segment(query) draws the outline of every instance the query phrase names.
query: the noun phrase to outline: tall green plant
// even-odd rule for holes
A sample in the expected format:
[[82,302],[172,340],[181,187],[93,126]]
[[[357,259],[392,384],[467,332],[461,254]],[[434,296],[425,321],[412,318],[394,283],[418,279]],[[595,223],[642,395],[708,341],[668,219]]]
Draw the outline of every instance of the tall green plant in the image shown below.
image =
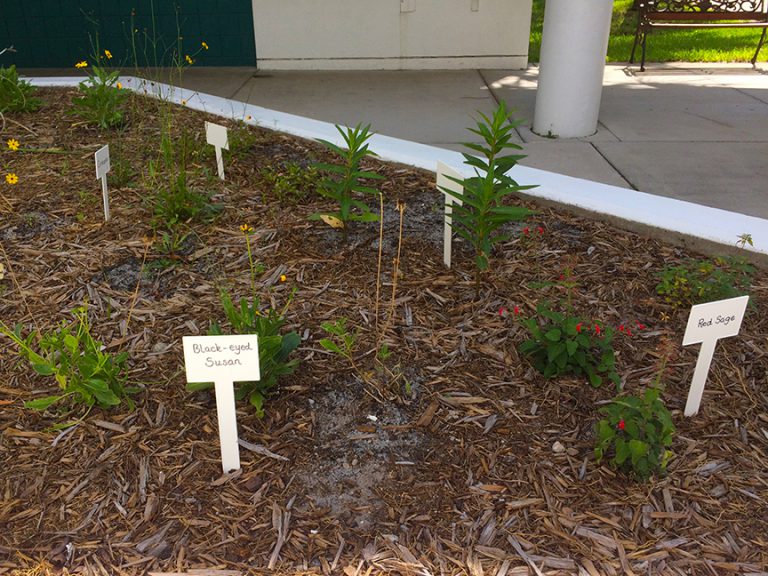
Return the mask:
[[344,148],[325,140],[317,140],[341,158],[341,164],[317,163],[313,167],[331,174],[322,180],[318,189],[321,194],[336,201],[339,206],[338,211],[311,215],[309,219],[323,219],[329,222],[329,218],[339,221],[345,242],[347,238],[349,222],[358,221],[370,222],[379,220],[379,216],[371,211],[369,206],[362,201],[353,197],[353,193],[364,193],[377,195],[379,191],[362,183],[362,179],[377,180],[384,177],[373,172],[361,170],[360,163],[364,158],[377,155],[370,150],[367,142],[373,134],[369,131],[370,125],[362,126],[358,124],[354,129],[348,128],[344,129],[336,124],[336,128],[344,140],[346,147]]
[[507,173],[524,155],[504,154],[508,149],[521,150],[520,146],[511,141],[516,125],[502,100],[491,119],[480,112],[481,120],[476,123],[476,127],[468,130],[482,138],[483,143],[464,143],[463,145],[479,155],[464,153],[465,163],[474,169],[475,176],[463,179],[452,179],[464,187],[461,193],[442,187],[443,192],[462,202],[461,206],[454,204],[452,210],[452,226],[459,236],[465,239],[474,248],[476,269],[475,277],[476,285],[479,291],[481,273],[488,269],[490,255],[494,245],[510,237],[499,230],[506,223],[522,220],[534,213],[524,207],[505,205],[504,201],[507,196],[535,186],[520,186]]

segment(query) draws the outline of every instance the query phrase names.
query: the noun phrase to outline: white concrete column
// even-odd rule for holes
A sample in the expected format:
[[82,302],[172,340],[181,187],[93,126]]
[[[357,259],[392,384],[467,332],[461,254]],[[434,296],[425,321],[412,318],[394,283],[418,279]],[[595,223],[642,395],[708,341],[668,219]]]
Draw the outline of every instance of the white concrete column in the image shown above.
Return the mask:
[[611,22],[613,0],[546,0],[533,131],[540,135],[562,137],[579,137],[591,135],[596,132],[602,90],[603,75]]

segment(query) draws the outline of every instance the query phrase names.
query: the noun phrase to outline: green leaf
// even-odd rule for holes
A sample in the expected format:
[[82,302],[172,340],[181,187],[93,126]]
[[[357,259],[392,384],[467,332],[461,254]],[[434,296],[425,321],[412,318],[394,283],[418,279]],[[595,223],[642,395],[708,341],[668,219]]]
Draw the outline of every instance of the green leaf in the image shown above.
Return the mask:
[[185,389],[190,392],[195,392],[210,389],[214,387],[214,382],[200,383],[194,383],[186,382]]
[[43,364],[39,363],[32,363],[32,369],[37,373],[44,376],[48,376],[54,374],[55,370],[51,365],[47,363]]
[[325,349],[331,352],[339,354],[343,354],[342,351],[336,343],[329,339],[326,338],[319,340],[319,344]]
[[96,398],[100,405],[105,406],[114,406],[120,404],[120,400],[109,388],[106,382],[102,380],[93,378],[81,382],[80,386]]
[[629,449],[631,456],[631,460],[633,465],[637,465],[641,458],[645,457],[648,452],[648,445],[644,442],[636,439],[632,439],[629,443]]
[[50,406],[54,403],[62,399],[64,396],[59,395],[55,396],[51,396],[45,397],[30,401],[24,403],[25,408],[42,411],[46,410]]
[[562,331],[558,328],[554,328],[544,333],[544,337],[548,340],[555,342],[559,341],[562,335]]

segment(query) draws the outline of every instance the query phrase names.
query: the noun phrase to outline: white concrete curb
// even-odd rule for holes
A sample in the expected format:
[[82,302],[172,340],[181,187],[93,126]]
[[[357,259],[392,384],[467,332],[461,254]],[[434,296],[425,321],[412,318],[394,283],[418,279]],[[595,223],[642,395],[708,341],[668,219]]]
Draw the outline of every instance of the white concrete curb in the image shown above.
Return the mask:
[[[738,236],[746,233],[751,235],[755,245],[745,249],[768,255],[768,220],[679,200],[626,189],[518,165],[509,173],[519,184],[537,184],[536,188],[526,191],[527,195],[674,232],[729,246],[735,246]],[[309,139],[324,139],[341,145],[342,141],[333,124],[268,109],[253,105],[175,87],[130,76],[119,78],[124,87],[156,97],[162,97],[190,108]],[[434,171],[438,160],[452,166],[465,175],[472,174],[460,153],[436,147],[375,134],[370,140],[371,148],[383,159]],[[26,78],[34,85],[72,87],[82,81],[83,77],[33,78]]]

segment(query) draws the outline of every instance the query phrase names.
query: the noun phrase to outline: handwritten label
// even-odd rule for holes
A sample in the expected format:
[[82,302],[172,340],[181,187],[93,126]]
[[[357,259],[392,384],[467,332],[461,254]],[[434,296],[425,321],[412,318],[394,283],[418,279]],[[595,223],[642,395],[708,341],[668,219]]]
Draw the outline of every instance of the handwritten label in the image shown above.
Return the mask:
[[254,335],[231,335],[227,336],[206,336],[182,337],[187,381],[191,383],[209,382],[213,381],[215,385],[217,412],[223,471],[227,473],[240,467],[234,391],[234,382],[260,380],[258,337]]
[[217,163],[218,175],[221,180],[225,180],[224,171],[222,149],[229,150],[228,141],[228,136],[227,127],[205,121],[205,126],[207,143],[215,147]]
[[446,267],[451,268],[452,248],[452,218],[453,204],[462,205],[462,201],[445,192],[445,189],[461,194],[463,191],[463,186],[450,178],[463,179],[462,174],[442,162],[438,161],[436,170],[437,180],[437,187],[443,193],[445,200],[444,245],[444,263]]
[[107,178],[107,174],[111,168],[109,145],[105,145],[95,153],[96,178],[101,179],[104,213],[105,221],[110,221],[110,211]]
[[749,299],[749,295],[729,299],[696,305],[692,306],[683,340],[684,346],[698,343],[702,344],[697,361],[684,413],[685,416],[692,416],[698,412],[707,378],[717,341],[722,338],[738,335]]

